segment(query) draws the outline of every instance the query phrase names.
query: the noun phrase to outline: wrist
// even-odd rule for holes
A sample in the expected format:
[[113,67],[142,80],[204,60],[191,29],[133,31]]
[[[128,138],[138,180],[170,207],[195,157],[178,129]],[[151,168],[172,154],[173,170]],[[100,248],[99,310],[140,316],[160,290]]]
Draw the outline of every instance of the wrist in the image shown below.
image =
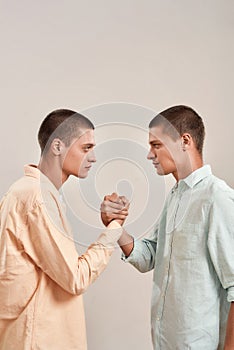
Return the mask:
[[115,245],[117,245],[117,243],[123,232],[123,230],[121,226],[116,220],[112,220],[108,225],[106,229],[99,237],[97,241],[99,243],[109,248],[114,248]]

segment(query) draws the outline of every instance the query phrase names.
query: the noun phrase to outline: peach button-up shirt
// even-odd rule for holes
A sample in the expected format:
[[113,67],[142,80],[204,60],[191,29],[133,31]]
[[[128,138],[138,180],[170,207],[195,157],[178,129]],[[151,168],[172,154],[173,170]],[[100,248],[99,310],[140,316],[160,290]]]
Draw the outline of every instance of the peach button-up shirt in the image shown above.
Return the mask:
[[83,255],[79,256],[76,250],[62,204],[59,198],[59,193],[52,183],[36,167],[27,165],[25,169],[25,176],[13,184],[0,203],[0,346],[0,350],[87,350],[85,321],[82,294],[105,268],[114,249],[115,244],[121,234],[120,226],[116,222],[112,222],[109,226],[87,250]]

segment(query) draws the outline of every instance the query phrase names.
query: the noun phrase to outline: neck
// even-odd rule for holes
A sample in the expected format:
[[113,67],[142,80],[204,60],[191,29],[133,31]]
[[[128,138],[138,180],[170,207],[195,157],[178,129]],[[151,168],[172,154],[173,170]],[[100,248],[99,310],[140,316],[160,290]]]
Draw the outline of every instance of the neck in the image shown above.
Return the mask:
[[38,165],[38,169],[46,176],[47,176],[57,189],[58,190],[68,178],[69,177],[64,175],[66,174],[63,174],[61,166],[59,157],[54,157],[50,155],[48,155],[41,157],[41,158]]
[[177,182],[185,178],[191,174],[191,173],[200,168],[204,165],[204,163],[201,155],[199,154],[197,154],[189,158],[188,161],[185,163],[178,166],[178,171],[176,171],[173,175]]

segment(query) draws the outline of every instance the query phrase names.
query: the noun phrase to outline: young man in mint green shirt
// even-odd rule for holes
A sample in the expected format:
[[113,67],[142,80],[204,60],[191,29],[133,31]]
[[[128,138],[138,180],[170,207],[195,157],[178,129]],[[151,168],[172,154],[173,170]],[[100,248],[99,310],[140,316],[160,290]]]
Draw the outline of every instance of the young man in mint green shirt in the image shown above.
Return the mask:
[[[141,272],[154,271],[151,316],[152,339],[155,350],[222,350],[234,350],[234,195],[234,191],[223,181],[214,176],[209,165],[204,165],[202,154],[205,132],[202,118],[191,108],[183,105],[172,107],[160,113],[149,123],[149,138],[150,150],[148,156],[159,175],[172,174],[176,181],[166,200],[164,209],[149,239],[135,240],[125,231],[119,241],[123,254],[122,259],[130,263]],[[120,218],[121,208],[121,201],[127,203],[126,198],[114,194],[106,196],[102,204],[102,219],[106,225],[115,218]]]

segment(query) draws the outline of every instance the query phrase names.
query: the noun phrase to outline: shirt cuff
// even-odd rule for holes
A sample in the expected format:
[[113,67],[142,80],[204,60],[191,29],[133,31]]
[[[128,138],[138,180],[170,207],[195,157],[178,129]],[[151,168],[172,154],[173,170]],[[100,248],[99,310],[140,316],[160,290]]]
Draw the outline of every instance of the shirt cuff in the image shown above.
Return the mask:
[[122,253],[121,256],[121,260],[122,260],[127,263],[130,263],[135,260],[135,251],[134,251],[137,245],[137,242],[134,238],[133,241],[133,248],[131,252],[128,257],[126,256]]
[[233,302],[234,300],[234,285],[233,287],[229,287],[227,290],[227,301],[229,302]]
[[98,237],[97,242],[108,248],[113,248],[116,244],[117,246],[117,241],[118,241],[123,232],[123,228],[122,227],[117,221],[113,220],[107,227],[105,231]]

